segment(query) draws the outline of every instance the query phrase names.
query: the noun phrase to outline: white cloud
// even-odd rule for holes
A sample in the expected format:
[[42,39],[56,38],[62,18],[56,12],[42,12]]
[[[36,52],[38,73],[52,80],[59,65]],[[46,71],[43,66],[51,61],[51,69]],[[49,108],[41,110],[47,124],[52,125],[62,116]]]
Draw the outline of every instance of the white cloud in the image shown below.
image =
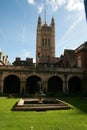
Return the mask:
[[60,7],[61,6],[63,5],[66,4],[66,0],[57,0]]
[[53,11],[56,11],[60,8],[58,7],[62,7],[63,6],[66,10],[71,11],[80,11],[84,9],[84,7],[83,0],[45,0],[45,2],[43,3],[39,3],[34,0],[27,0],[29,4],[36,5],[38,10],[38,13],[41,13],[45,5],[48,7],[50,6]]
[[28,4],[35,5],[36,5],[36,6],[38,10],[39,15],[42,11],[44,7],[44,3],[39,3],[41,4],[36,3],[35,0],[27,0],[28,2]]
[[84,7],[83,3],[79,0],[69,0],[69,1],[66,6],[66,8],[68,11],[72,11],[76,10],[79,11],[84,9]]
[[34,6],[35,2],[34,0],[28,0],[28,1],[29,4],[33,4]]
[[53,11],[57,11],[59,7],[63,6],[69,11],[74,11],[74,10],[78,11],[83,10],[84,6],[82,1],[80,0],[46,0],[47,4],[50,5],[53,10]]
[[37,9],[38,7],[38,13],[40,14],[44,8],[44,4],[42,2],[40,5],[38,5]]
[[58,0],[46,0],[48,6],[49,5],[52,7],[53,11],[56,11],[58,8],[59,7]]

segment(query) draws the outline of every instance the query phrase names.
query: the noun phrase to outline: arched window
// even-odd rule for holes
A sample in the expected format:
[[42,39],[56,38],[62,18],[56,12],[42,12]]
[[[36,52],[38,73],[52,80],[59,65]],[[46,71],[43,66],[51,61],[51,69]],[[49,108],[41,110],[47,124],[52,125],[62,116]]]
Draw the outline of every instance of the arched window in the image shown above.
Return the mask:
[[48,48],[50,48],[50,39],[48,39]]
[[47,39],[45,39],[45,45],[47,48]]
[[44,39],[42,39],[42,47],[44,47]]

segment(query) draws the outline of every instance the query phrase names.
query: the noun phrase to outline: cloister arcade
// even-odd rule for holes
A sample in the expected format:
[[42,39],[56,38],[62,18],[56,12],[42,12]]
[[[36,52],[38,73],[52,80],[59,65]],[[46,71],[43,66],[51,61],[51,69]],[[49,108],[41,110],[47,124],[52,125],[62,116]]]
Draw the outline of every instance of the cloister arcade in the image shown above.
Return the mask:
[[74,94],[78,93],[81,93],[82,85],[81,83],[82,81],[81,77],[77,76],[73,76],[73,75],[68,77],[67,79],[65,78],[61,75],[53,75],[48,76],[48,74],[44,79],[42,75],[42,78],[40,74],[39,77],[37,74],[33,74],[24,78],[19,76],[20,75],[12,74],[5,76],[2,83],[1,93],[4,94],[34,94],[36,93],[38,89],[38,85],[37,84],[39,80],[42,84],[42,89],[44,93],[51,93],[55,94],[56,93],[61,93],[59,92],[69,94],[69,93],[71,94],[76,93]]

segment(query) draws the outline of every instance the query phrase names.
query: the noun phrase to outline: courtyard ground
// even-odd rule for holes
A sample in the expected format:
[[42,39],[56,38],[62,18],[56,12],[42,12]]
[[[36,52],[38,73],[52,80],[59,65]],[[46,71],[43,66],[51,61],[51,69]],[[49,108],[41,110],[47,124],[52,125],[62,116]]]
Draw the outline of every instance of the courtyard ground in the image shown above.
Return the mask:
[[72,107],[72,109],[70,110],[57,110],[41,112],[31,112],[15,111],[11,111],[11,110],[13,106],[19,99],[17,98],[12,98],[0,97],[0,130],[87,130],[87,98],[72,98],[68,97],[66,98],[59,98],[69,103]]

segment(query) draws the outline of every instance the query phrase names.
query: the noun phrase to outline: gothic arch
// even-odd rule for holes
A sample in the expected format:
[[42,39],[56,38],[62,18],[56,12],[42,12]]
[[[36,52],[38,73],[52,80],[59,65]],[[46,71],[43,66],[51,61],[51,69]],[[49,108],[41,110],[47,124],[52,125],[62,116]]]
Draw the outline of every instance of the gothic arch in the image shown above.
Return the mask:
[[20,81],[19,77],[18,77],[14,75],[7,75],[9,76],[5,77],[4,82],[4,88],[3,92],[6,94],[19,94],[20,92]]
[[48,83],[48,92],[50,92],[56,94],[54,93],[59,93],[63,91],[63,82],[61,78],[57,76],[51,76],[53,77],[49,78]]
[[26,81],[26,93],[29,94],[27,93],[31,94],[35,94],[38,90],[39,91],[38,83],[42,81],[40,77],[36,75],[32,75],[28,77]]
[[69,93],[72,94],[76,94],[81,93],[81,80],[78,76],[74,76],[70,78],[68,82]]
[[12,73],[8,72],[10,73],[4,73],[3,76],[3,80],[7,77],[11,75],[13,75],[19,78],[20,80],[20,75],[17,73]]

